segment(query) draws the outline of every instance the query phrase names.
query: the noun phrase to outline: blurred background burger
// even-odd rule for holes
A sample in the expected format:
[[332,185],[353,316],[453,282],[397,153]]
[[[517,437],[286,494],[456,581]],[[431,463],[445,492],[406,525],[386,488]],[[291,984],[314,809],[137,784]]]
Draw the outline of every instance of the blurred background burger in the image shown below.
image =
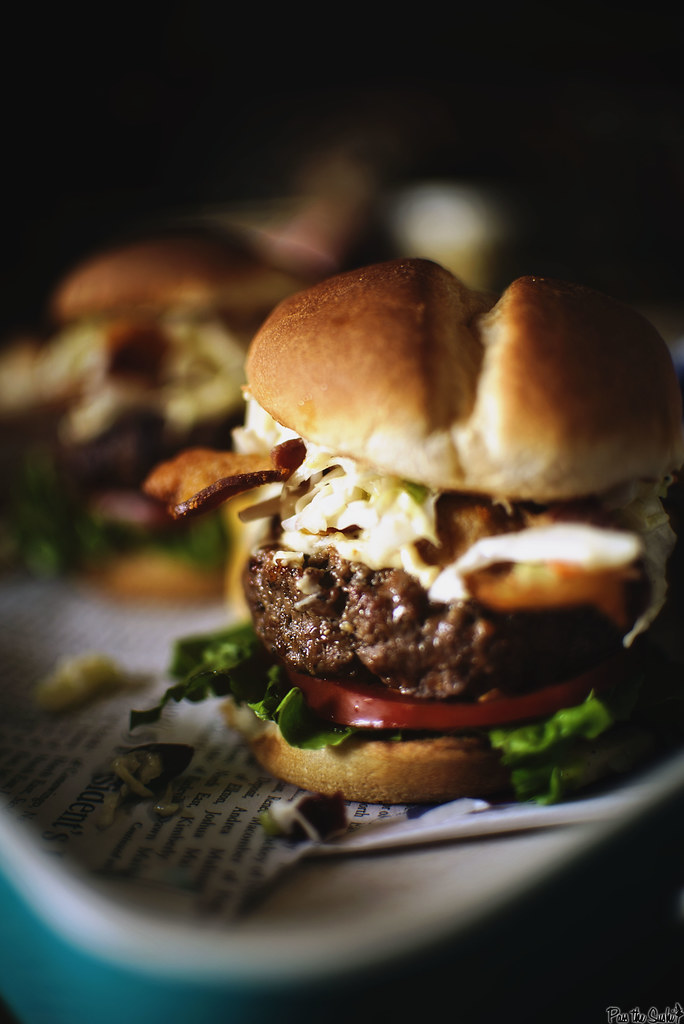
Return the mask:
[[177,529],[142,496],[139,485],[158,457],[172,454],[193,438],[197,444],[225,445],[242,412],[243,361],[247,343],[272,306],[306,280],[264,258],[238,234],[187,228],[124,239],[84,257],[58,282],[49,298],[44,336],[20,337],[0,352],[0,421],[5,429],[5,463],[10,483],[7,494],[8,542],[14,556],[34,571],[49,575],[76,571],[117,594],[135,597],[216,598],[220,593],[228,540],[222,517],[212,516],[201,529]]

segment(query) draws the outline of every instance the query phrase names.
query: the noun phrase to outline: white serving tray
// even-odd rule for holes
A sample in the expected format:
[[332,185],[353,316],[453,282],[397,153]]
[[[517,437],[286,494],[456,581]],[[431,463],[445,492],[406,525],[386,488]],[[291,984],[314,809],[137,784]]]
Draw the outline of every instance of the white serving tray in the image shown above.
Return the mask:
[[[604,904],[606,934],[621,926],[614,902],[626,885],[658,903],[668,900],[677,919],[679,894],[670,853],[683,834],[684,752],[598,795],[550,808],[462,801],[432,809],[391,808],[383,818],[355,804],[348,811],[365,824],[339,840],[324,844],[265,843],[262,830],[247,825],[273,787],[206,705],[173,708],[154,736],[198,745],[200,765],[185,793],[181,816],[156,829],[149,806],[129,807],[112,833],[95,828],[82,795],[100,771],[107,744],[128,743],[127,708],[166,686],[165,672],[173,638],[223,624],[227,612],[219,605],[197,610],[124,608],[72,585],[15,579],[0,587],[3,628],[0,663],[5,685],[0,697],[4,804],[0,812],[0,935],[8,954],[0,968],[0,991],[26,1024],[97,1019],[102,1022],[158,1019],[186,1021],[190,1006],[201,1011],[198,1020],[254,1020],[276,1011],[286,1020],[322,1000],[330,1019],[341,1010],[336,997],[352,983],[367,993],[381,985],[386,1001],[408,995],[406,965],[414,983],[446,956],[457,986],[477,975],[489,957],[479,942],[486,933],[489,951],[525,921],[527,945],[544,956],[546,919],[557,907],[565,923],[556,950],[572,942],[583,898]],[[58,656],[96,648],[117,656],[133,673],[150,675],[148,687],[135,695],[120,693],[58,721],[34,708],[31,689]],[[202,861],[204,883],[216,863],[248,883],[245,898],[235,898],[235,881],[217,902],[216,874],[204,889],[191,869]],[[244,803],[239,843],[226,824]],[[148,860],[165,862],[166,871],[139,868],[149,844]],[[45,984],[38,990],[27,980],[37,969]],[[280,785],[277,798],[291,799],[297,791]],[[77,805],[85,815],[83,823],[67,817]]]

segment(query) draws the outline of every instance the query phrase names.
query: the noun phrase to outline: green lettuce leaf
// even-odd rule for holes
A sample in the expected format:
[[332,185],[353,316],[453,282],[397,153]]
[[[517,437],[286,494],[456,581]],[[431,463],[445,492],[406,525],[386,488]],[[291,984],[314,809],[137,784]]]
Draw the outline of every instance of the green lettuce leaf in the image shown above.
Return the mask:
[[204,635],[186,637],[175,642],[168,673],[178,681],[168,688],[155,706],[145,710],[133,710],[130,715],[130,727],[157,722],[168,702],[199,702],[210,697],[234,695],[239,702],[257,702],[263,700],[270,681],[272,665],[266,663],[263,650],[250,624],[241,624]]
[[615,724],[628,721],[634,730],[629,747],[620,754],[614,768],[619,771],[630,766],[630,756],[638,760],[646,750],[654,748],[663,752],[681,745],[684,738],[684,666],[671,660],[647,635],[639,638],[632,651],[632,677],[599,696],[592,694],[580,705],[558,711],[547,719],[529,724],[498,728],[488,731],[492,747],[501,751],[503,762],[509,766],[517,799],[549,804],[564,800],[588,781],[592,769],[585,745],[606,732]]
[[290,684],[283,669],[269,660],[250,623],[243,623],[208,634],[183,638],[177,641],[173,649],[169,672],[178,681],[166,690],[157,704],[150,709],[130,712],[130,728],[157,721],[168,703],[186,700],[194,702],[213,697],[232,696],[238,704],[247,704],[260,720],[277,722],[286,741],[292,746],[315,749],[340,743],[356,730],[323,722],[310,711],[300,690]]
[[[681,671],[668,674],[649,652],[648,662],[652,667],[646,680],[643,658],[629,681],[599,696],[591,694],[581,704],[558,711],[546,719],[487,730],[485,734],[510,770],[517,799],[549,805],[564,799],[588,781],[591,770],[585,746],[619,722],[637,719],[649,729],[657,719],[680,723],[679,737],[684,736],[684,688],[681,683]],[[175,644],[169,672],[176,680],[153,709],[131,713],[131,727],[156,721],[169,701],[196,701],[215,696],[232,695],[238,704],[247,704],[261,720],[276,722],[289,745],[313,750],[341,743],[354,734],[363,734],[363,730],[323,722],[311,712],[300,689],[290,684],[284,671],[267,657],[250,623],[244,623],[209,634],[181,639]],[[395,733],[383,733],[382,738],[401,742],[402,736]]]
[[356,731],[355,728],[323,723],[311,712],[306,704],[304,696],[300,689],[292,687],[280,703],[274,717],[286,741],[292,746],[308,749],[319,749],[329,746],[335,746],[341,743]]
[[502,763],[511,768],[511,778],[517,798],[544,804],[556,803],[583,785],[586,777],[587,760],[582,750],[582,741],[594,740],[618,722],[629,718],[636,704],[641,678],[636,674],[631,682],[599,697],[592,693],[580,705],[559,710],[545,719],[535,722],[491,729],[488,733],[491,746],[502,753]]
[[151,547],[194,566],[208,569],[225,562],[229,542],[222,516],[213,514],[201,517],[179,529],[160,531],[114,521],[90,512],[74,491],[70,490],[49,453],[35,450],[25,460],[12,491],[12,503],[8,513],[7,529],[12,558],[37,576],[51,578],[104,559],[113,554]]

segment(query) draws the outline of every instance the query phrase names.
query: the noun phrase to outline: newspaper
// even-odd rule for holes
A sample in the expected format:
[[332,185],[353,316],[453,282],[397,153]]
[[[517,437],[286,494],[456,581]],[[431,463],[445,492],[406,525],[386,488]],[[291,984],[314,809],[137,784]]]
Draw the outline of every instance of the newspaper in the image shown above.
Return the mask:
[[[117,883],[118,899],[162,905],[165,912],[207,916],[232,921],[247,913],[252,902],[298,859],[314,856],[345,855],[395,846],[607,818],[636,798],[634,787],[604,799],[583,800],[553,808],[514,805],[492,806],[481,800],[460,800],[436,808],[347,803],[347,832],[330,842],[300,841],[270,833],[264,826],[264,815],[277,802],[294,802],[302,791],[263,772],[240,739],[222,721],[216,697],[198,704],[169,704],[158,724],[129,730],[129,710],[153,705],[169,684],[167,668],[174,639],[226,625],[229,611],[220,603],[201,608],[124,606],[74,583],[37,581],[19,576],[0,584],[0,812],[21,823],[44,851],[95,879]],[[124,671],[125,685],[75,709],[54,713],[37,705],[35,690],[61,657],[73,657],[95,650],[115,659]],[[111,802],[122,784],[112,767],[117,756],[131,749],[161,742],[190,748],[190,763],[172,779],[160,812],[154,800],[130,795],[112,809]]]

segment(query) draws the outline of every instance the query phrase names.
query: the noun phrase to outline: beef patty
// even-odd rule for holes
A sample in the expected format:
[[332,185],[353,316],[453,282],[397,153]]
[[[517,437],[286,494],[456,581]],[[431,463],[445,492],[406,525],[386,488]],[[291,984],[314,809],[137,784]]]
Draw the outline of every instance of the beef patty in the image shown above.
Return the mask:
[[180,437],[171,432],[161,415],[152,410],[142,408],[130,410],[118,417],[110,427],[90,440],[72,444],[63,444],[58,452],[59,461],[66,474],[84,490],[102,487],[138,488],[146,475],[158,463],[175,455],[181,447],[211,447],[220,449],[228,447],[232,428],[236,425],[235,415],[200,422]]
[[[502,695],[521,694],[577,674],[617,652],[622,646],[621,630],[595,608],[589,606],[498,614],[469,598],[446,604],[431,603],[420,581],[401,569],[376,570],[341,558],[334,549],[290,561],[276,558],[277,547],[264,547],[249,558],[243,584],[257,634],[272,653],[298,671],[317,676],[379,681],[391,688],[420,697],[477,699],[493,690]],[[643,579],[635,589],[635,607],[644,601]]]

